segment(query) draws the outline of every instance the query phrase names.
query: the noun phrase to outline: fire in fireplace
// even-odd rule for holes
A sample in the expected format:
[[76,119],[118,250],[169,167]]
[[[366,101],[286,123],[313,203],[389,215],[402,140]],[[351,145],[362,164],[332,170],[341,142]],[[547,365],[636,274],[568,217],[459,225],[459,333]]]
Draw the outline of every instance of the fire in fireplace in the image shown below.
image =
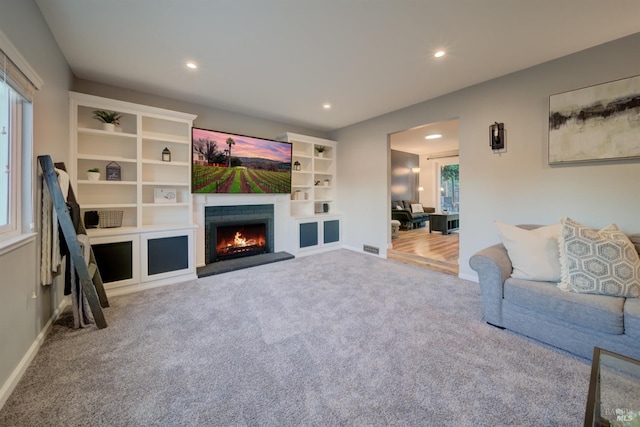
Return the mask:
[[267,252],[266,227],[265,223],[257,223],[255,224],[233,225],[217,226],[216,230],[215,261],[226,260],[241,257],[259,254]]

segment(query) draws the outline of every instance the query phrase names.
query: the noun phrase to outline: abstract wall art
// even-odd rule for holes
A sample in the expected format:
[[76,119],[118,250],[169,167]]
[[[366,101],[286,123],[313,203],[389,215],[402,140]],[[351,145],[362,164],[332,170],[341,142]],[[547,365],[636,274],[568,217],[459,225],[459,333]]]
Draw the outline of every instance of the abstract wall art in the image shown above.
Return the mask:
[[550,96],[549,101],[549,123],[548,160],[549,164],[556,164],[595,161],[640,158],[640,75]]

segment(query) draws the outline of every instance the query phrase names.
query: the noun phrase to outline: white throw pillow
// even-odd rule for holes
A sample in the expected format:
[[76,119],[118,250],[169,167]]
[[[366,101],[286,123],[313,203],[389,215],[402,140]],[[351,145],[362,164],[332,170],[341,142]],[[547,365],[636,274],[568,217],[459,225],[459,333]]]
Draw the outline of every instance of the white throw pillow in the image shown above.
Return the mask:
[[557,286],[561,289],[581,293],[599,294],[622,297],[640,297],[640,258],[631,240],[613,224],[599,231],[587,227],[569,218],[564,217],[561,222],[562,230],[559,243],[562,282]]
[[561,230],[560,223],[529,230],[500,222],[495,221],[498,233],[509,255],[513,268],[511,277],[522,279],[541,281],[559,282],[561,277],[561,271],[558,241]]
[[411,207],[412,213],[424,213],[424,209],[422,205],[423,204],[411,204]]
[[398,210],[402,210],[404,209],[401,205],[397,204],[399,205],[396,205],[396,209]]

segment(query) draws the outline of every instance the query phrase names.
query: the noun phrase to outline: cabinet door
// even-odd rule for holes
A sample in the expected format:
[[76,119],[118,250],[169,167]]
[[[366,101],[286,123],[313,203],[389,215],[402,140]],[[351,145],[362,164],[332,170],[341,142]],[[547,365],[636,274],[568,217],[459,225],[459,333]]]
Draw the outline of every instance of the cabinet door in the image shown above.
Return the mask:
[[299,228],[299,247],[302,248],[314,246],[318,246],[318,223],[314,221],[315,222],[300,223]]
[[144,233],[141,237],[142,281],[156,280],[183,274],[194,273],[195,269],[193,246],[193,229],[148,233]]
[[339,242],[340,240],[339,220],[328,220],[324,222],[323,226],[324,230],[324,244]]
[[99,271],[105,286],[106,290],[137,283],[139,282],[139,239],[137,235],[117,235],[90,237],[91,244]]

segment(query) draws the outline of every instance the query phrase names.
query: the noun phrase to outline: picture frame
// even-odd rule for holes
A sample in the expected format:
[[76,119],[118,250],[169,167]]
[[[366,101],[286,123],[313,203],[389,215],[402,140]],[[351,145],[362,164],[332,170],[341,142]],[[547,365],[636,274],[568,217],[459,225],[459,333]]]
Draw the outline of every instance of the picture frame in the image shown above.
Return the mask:
[[120,181],[121,179],[121,168],[120,166],[117,162],[113,161],[106,165],[106,180],[109,181]]
[[549,118],[548,163],[552,165],[570,163],[632,159],[640,158],[640,83],[640,75],[553,95],[549,99]]
[[172,188],[154,188],[154,203],[177,203],[177,196],[176,189]]

